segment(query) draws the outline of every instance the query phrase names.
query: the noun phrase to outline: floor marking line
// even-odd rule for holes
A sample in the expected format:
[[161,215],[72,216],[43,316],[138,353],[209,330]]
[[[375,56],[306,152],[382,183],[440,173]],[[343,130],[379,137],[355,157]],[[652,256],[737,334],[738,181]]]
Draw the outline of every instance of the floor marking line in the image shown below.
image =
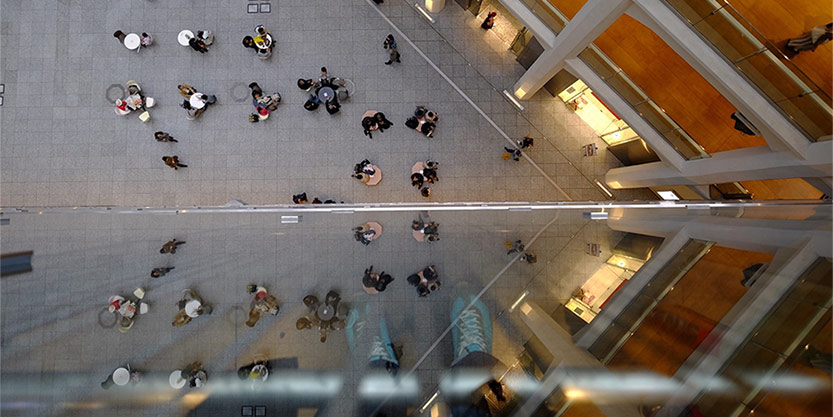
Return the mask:
[[[408,37],[370,0],[365,0],[404,40],[440,75],[496,130],[514,147],[517,147],[515,142],[478,106],[434,63],[425,55],[421,49],[416,46],[412,40]],[[523,151],[522,156],[563,195],[566,200],[573,201],[571,197],[537,164]]]

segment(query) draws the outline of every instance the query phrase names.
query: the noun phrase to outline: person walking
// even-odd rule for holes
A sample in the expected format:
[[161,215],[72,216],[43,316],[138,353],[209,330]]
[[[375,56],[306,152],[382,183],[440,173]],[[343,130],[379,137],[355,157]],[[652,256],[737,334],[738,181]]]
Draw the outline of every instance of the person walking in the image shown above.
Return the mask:
[[176,140],[166,132],[158,131],[154,133],[154,137],[157,141],[158,142],[173,142],[177,143],[178,141]]
[[518,162],[522,154],[521,150],[516,148],[514,149],[508,147],[504,147],[505,152],[503,154],[503,159],[506,160],[513,159],[511,160]]
[[816,26],[809,31],[795,38],[789,39],[786,44],[787,49],[796,54],[805,51],[813,51],[820,45],[830,42],[833,38],[833,23],[827,23],[829,24]]
[[184,241],[177,241],[176,239],[172,239],[164,244],[160,251],[161,254],[175,254],[176,252],[177,246],[187,243]]
[[481,25],[481,29],[487,30],[491,29],[494,25],[496,16],[497,16],[497,12],[491,11],[487,16]]
[[401,64],[400,55],[397,49],[397,44],[392,34],[389,34],[384,41],[383,48],[388,52],[389,56],[389,60],[384,65],[391,65],[394,61]]
[[188,167],[188,165],[182,164],[179,161],[179,157],[175,155],[173,156],[163,156],[162,159],[166,165],[176,170],[181,167],[184,168],[184,167]]
[[530,148],[534,146],[534,139],[529,136],[526,136],[521,140],[516,141],[518,148],[523,149],[525,149]]
[[154,268],[151,273],[151,277],[154,278],[158,278],[164,276],[169,272],[175,268],[176,267],[163,267],[159,268]]

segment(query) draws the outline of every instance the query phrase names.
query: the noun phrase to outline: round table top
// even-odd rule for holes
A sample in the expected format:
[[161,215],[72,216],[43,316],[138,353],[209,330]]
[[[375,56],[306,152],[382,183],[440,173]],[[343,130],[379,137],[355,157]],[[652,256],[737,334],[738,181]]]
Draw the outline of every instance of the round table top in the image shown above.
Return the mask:
[[318,92],[318,96],[319,100],[326,102],[330,101],[335,97],[335,93],[333,89],[329,87],[322,87]]
[[199,316],[197,310],[201,307],[201,303],[197,300],[191,300],[186,303],[186,304],[184,308],[185,311],[187,316],[194,318]]
[[376,172],[374,174],[369,176],[369,181],[365,184],[369,186],[373,186],[377,185],[381,182],[382,178],[382,172],[377,166],[373,165],[372,166],[375,171]]
[[377,111],[373,110],[368,110],[362,115],[362,119],[366,118],[367,117],[374,117],[376,113],[378,113]]
[[335,308],[326,304],[322,304],[317,310],[316,314],[320,320],[324,321],[328,321],[334,318],[335,314]]
[[268,378],[269,374],[268,368],[264,365],[262,364],[258,364],[253,367],[251,373],[259,374],[262,381],[264,381]]
[[425,234],[418,230],[413,230],[412,233],[414,239],[420,242],[424,242],[426,238]]
[[423,174],[422,173],[422,172],[425,168],[425,163],[422,161],[417,161],[412,167],[412,174],[417,173]]
[[187,30],[183,30],[178,34],[177,39],[178,43],[183,46],[188,46],[189,44],[189,39],[194,37],[194,35],[192,31],[185,29]]
[[374,239],[378,238],[382,233],[383,229],[380,223],[376,222],[368,222],[364,224],[368,228],[373,230],[376,232],[373,238]]
[[197,93],[192,95],[189,99],[189,103],[193,108],[197,109],[201,109],[205,107],[206,104],[207,103],[200,98],[205,97],[205,95],[201,93]]
[[126,36],[124,40],[124,46],[129,49],[133,50],[137,49],[140,45],[140,38],[139,34],[131,33],[127,35]]
[[129,382],[130,378],[130,373],[125,367],[120,367],[114,371],[113,376],[113,381],[116,385],[123,386]]
[[187,381],[181,377],[181,370],[174,370],[169,377],[169,382],[170,386],[176,389],[180,389],[185,386]]

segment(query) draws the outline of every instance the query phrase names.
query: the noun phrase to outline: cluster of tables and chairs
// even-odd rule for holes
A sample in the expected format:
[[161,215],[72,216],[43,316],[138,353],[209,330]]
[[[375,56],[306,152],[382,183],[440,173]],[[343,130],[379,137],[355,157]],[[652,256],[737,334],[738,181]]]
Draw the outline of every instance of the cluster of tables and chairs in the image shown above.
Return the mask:
[[297,320],[296,326],[297,330],[316,329],[320,332],[320,340],[322,343],[326,342],[327,334],[331,331],[339,331],[344,329],[345,321],[347,316],[348,308],[346,304],[341,302],[341,298],[338,292],[332,290],[327,293],[323,302],[320,301],[316,295],[308,295],[304,297],[303,302],[308,309],[307,314]]

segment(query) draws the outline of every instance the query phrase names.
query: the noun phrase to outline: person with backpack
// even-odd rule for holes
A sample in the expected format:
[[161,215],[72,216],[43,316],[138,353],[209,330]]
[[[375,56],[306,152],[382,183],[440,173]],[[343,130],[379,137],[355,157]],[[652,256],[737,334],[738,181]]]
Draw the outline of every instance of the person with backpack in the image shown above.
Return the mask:
[[392,34],[389,34],[386,38],[383,43],[383,48],[388,52],[389,56],[389,60],[384,65],[391,65],[394,61],[401,64],[400,55],[397,49],[397,44]]

